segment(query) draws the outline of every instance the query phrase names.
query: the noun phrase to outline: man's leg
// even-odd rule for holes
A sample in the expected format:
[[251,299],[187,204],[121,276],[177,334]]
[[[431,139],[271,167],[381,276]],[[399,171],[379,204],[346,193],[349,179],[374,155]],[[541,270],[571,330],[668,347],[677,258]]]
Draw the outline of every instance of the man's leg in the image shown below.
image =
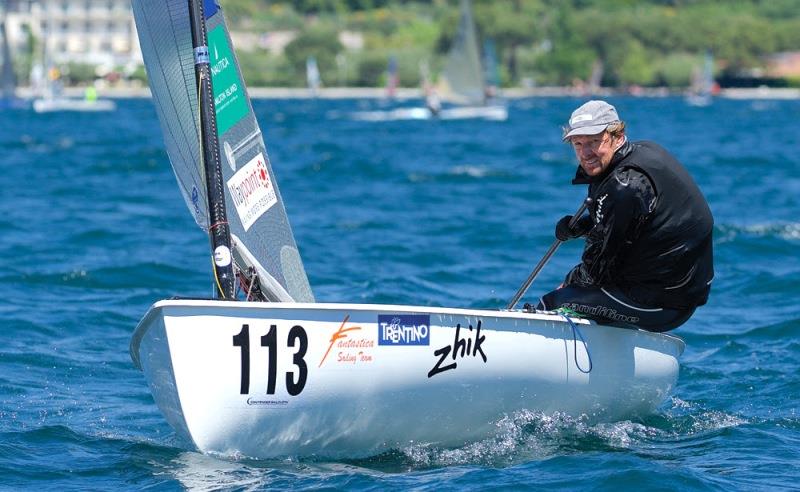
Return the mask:
[[604,324],[630,324],[649,331],[662,332],[676,328],[688,320],[693,313],[695,309],[679,310],[664,308],[656,308],[643,306],[627,298],[619,289],[612,287],[590,287],[568,286],[553,291],[543,296],[537,309],[552,310],[562,307],[566,307],[573,310],[588,318]]

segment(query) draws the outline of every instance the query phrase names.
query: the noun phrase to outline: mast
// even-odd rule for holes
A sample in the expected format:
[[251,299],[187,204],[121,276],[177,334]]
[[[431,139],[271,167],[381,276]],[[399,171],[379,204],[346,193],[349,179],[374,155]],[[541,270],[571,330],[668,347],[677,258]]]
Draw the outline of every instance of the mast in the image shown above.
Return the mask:
[[224,187],[219,144],[208,47],[203,5],[203,0],[188,0],[195,62],[195,72],[198,90],[201,133],[200,139],[202,160],[205,173],[209,213],[209,234],[213,256],[215,283],[215,298],[235,300],[235,280],[230,249],[231,241],[225,203]]

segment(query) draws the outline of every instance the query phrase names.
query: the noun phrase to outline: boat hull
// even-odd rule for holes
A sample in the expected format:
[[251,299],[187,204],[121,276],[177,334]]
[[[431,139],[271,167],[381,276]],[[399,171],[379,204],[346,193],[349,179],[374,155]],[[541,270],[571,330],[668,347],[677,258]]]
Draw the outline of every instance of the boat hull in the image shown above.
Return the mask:
[[352,113],[350,118],[361,121],[371,121],[428,120],[436,119],[445,120],[480,119],[495,121],[505,121],[508,117],[508,111],[505,105],[489,105],[487,106],[454,106],[441,109],[435,116],[428,107],[406,107],[383,111],[364,111]]
[[448,120],[457,119],[463,119],[482,118],[487,120],[500,121],[505,121],[508,117],[508,112],[506,106],[500,105],[486,105],[484,106],[456,106],[449,108],[442,109],[439,114],[439,118]]
[[42,98],[33,101],[33,108],[36,113],[45,113],[62,111],[85,112],[95,112],[112,111],[116,109],[116,105],[114,101],[107,99],[90,100],[70,98]]
[[155,303],[137,327],[131,342],[131,358],[144,373],[156,403],[175,432],[204,452],[262,458],[311,455],[335,457],[367,456],[414,443],[455,446],[492,436],[500,419],[520,411],[585,415],[592,421],[613,421],[650,413],[665,399],[676,383],[683,342],[677,337],[631,329],[602,326],[583,320],[574,320],[575,329],[560,315],[548,314],[385,305],[335,304],[255,303],[201,300],[172,300]]

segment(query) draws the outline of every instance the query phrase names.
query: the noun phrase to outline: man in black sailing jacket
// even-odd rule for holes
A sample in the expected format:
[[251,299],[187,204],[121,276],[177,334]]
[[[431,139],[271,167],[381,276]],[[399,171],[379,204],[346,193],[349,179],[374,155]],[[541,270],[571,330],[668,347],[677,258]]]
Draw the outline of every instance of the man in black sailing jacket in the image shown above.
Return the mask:
[[562,286],[540,298],[539,309],[568,308],[602,323],[626,323],[651,331],[668,331],[687,321],[697,307],[706,303],[713,277],[712,230],[713,218],[705,198],[685,168],[661,146],[649,141],[631,142],[626,139],[624,122],[619,119],[615,108],[604,101],[590,101],[573,111],[563,138],[573,146],[580,165],[572,184],[589,184],[588,196],[592,198],[588,216],[581,217],[573,227],[568,226],[571,216],[563,217],[556,226],[556,237],[561,241],[586,236],[586,242],[581,262],[568,273]]

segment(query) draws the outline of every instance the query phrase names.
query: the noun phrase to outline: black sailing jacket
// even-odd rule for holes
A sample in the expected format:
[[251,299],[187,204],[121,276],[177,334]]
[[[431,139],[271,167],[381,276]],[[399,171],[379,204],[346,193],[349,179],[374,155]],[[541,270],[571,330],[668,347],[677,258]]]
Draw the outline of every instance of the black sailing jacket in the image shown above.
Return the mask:
[[662,147],[652,142],[627,142],[616,152],[608,169],[601,175],[591,178],[579,167],[573,184],[589,184],[588,194],[593,200],[589,213],[594,225],[588,233],[581,263],[567,275],[566,285],[615,285],[633,300],[647,306],[677,309],[689,309],[706,303],[713,275],[712,229],[713,218],[705,198],[684,167]]

